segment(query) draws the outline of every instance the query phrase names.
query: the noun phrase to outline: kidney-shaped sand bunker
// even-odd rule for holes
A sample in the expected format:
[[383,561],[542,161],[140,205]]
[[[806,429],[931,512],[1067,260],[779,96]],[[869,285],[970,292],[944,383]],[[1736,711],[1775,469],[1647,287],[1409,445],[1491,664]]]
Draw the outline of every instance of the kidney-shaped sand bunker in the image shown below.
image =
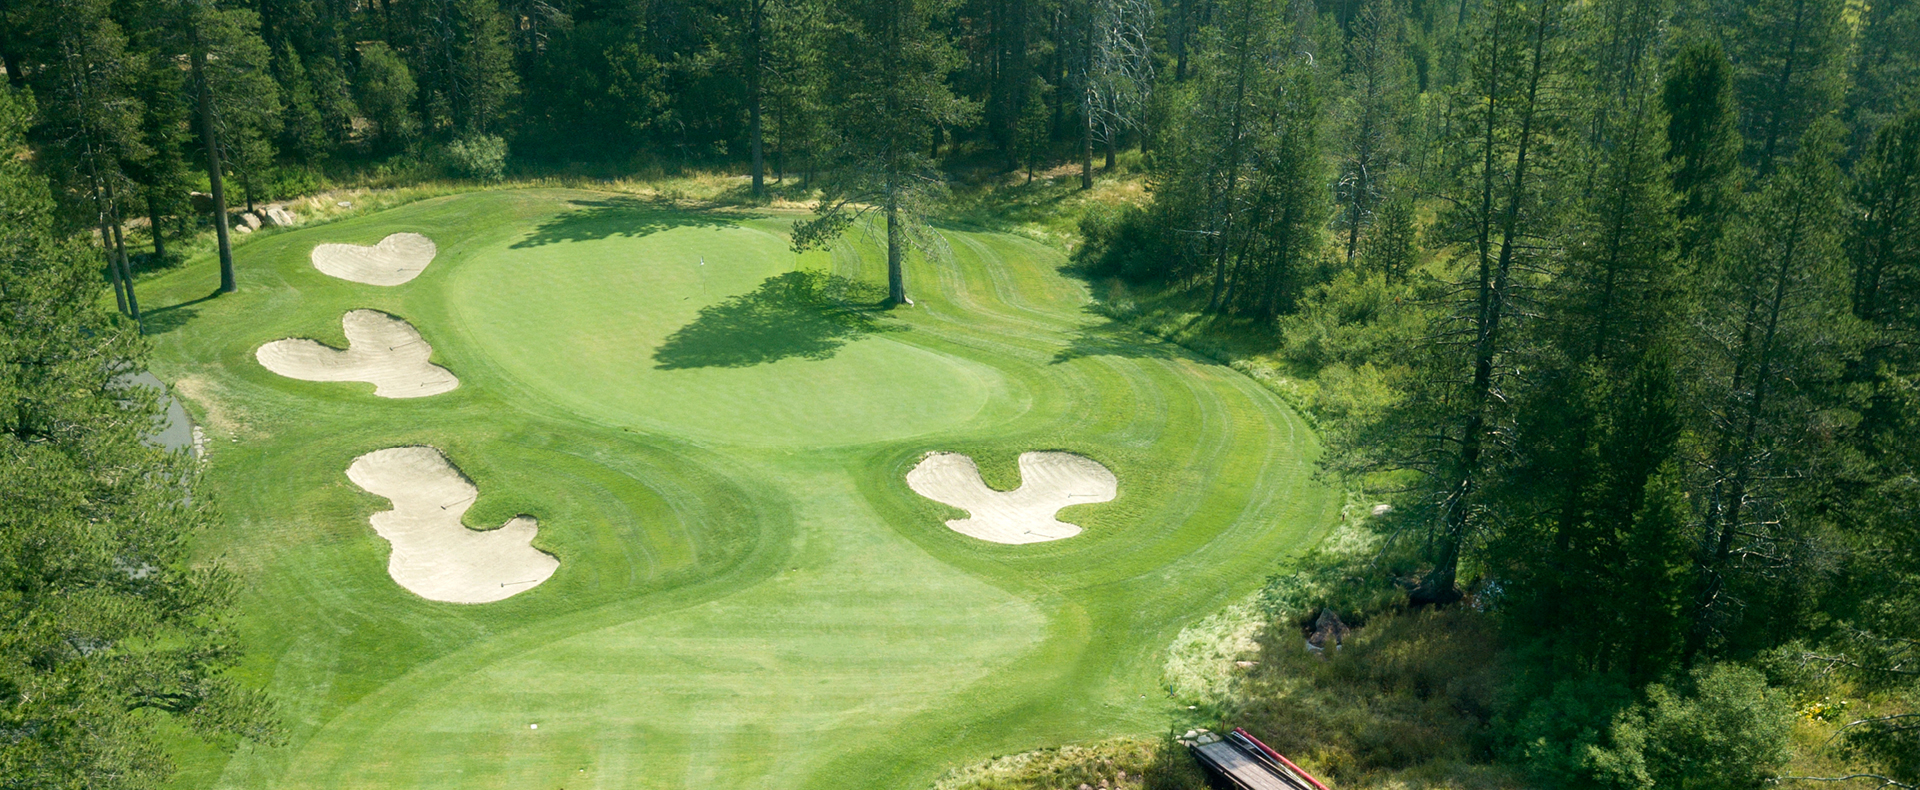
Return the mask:
[[374,384],[376,396],[388,398],[414,398],[440,394],[456,388],[460,382],[448,369],[429,363],[433,349],[408,322],[378,311],[362,309],[345,313],[341,322],[350,347],[342,351],[309,339],[284,339],[265,344],[255,352],[260,365],[282,376],[309,381],[354,381]]
[[1080,527],[1056,520],[1057,511],[1069,505],[1111,501],[1117,494],[1117,477],[1106,467],[1084,456],[1062,452],[1027,452],[1018,457],[1022,484],[1014,491],[996,491],[985,484],[973,459],[958,453],[935,452],[929,454],[905,476],[909,487],[924,497],[968,511],[971,518],[946,521],[948,528],[979,539],[1006,544],[1024,544],[1069,538],[1081,532]]
[[403,284],[415,278],[431,263],[437,253],[437,247],[432,240],[418,233],[404,232],[391,234],[374,246],[367,246],[338,243],[319,244],[312,251],[310,257],[315,268],[334,277],[370,285],[393,286]]
[[479,492],[435,447],[411,446],[380,450],[357,457],[346,474],[359,487],[392,501],[393,509],[372,514],[370,521],[377,533],[392,544],[388,572],[399,585],[429,600],[459,603],[483,603],[501,600],[541,584],[557,570],[558,559],[529,545],[537,532],[537,521],[530,516],[517,516],[497,530],[479,531],[467,528],[460,520]]

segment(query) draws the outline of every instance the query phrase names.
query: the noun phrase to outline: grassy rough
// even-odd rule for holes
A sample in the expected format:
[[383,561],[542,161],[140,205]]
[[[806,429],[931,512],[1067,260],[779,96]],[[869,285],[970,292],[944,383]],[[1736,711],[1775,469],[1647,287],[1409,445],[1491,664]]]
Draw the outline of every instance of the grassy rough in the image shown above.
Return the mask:
[[[228,519],[201,547],[248,577],[242,635],[254,651],[244,674],[283,701],[290,745],[223,756],[180,741],[183,787],[922,787],[952,766],[1055,744],[1162,731],[1179,707],[1161,689],[1162,648],[1186,625],[1253,593],[1278,562],[1312,545],[1336,516],[1338,497],[1311,478],[1318,447],[1310,428],[1258,382],[1174,346],[1104,326],[1058,249],[1007,233],[948,231],[949,259],[912,262],[908,275],[918,307],[875,315],[807,311],[861,310],[836,279],[782,280],[799,269],[870,285],[883,280],[883,262],[866,239],[796,259],[784,242],[795,214],[774,209],[687,211],[673,198],[558,190],[496,190],[423,199],[387,211],[253,237],[237,249],[241,293],[209,298],[214,263],[205,255],[142,283],[160,376],[174,383],[210,434],[210,478]],[[417,443],[439,446],[481,489],[467,522],[492,526],[519,512],[540,518],[539,546],[561,558],[560,571],[541,587],[485,607],[433,603],[409,595],[385,576],[386,549],[365,519],[388,505],[344,479],[350,459],[371,449]],[[985,545],[944,528],[952,510],[911,494],[901,477],[925,451],[972,454],[995,485],[1011,484],[1019,451],[1056,448],[1089,455],[1121,476],[1120,498],[1061,512],[1088,531],[1071,540],[1032,546]],[[414,323],[463,386],[442,396],[406,401],[375,399],[365,385],[285,380],[252,361],[259,344],[296,335],[340,345],[339,315],[353,308],[381,309]],[[395,231],[421,231],[439,242],[440,258],[414,282],[393,289],[361,286],[320,275],[306,258],[317,242],[371,243]]]

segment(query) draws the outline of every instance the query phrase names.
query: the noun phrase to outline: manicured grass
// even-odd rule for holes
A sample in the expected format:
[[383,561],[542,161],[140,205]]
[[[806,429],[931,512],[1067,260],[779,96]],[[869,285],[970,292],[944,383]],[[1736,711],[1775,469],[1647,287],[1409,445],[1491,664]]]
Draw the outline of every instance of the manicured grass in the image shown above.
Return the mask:
[[[183,786],[357,788],[883,788],[920,787],[957,764],[1058,743],[1163,731],[1175,712],[1159,686],[1160,652],[1180,627],[1247,593],[1331,523],[1336,497],[1310,478],[1317,442],[1302,422],[1253,380],[1165,345],[1105,328],[1055,250],[1008,235],[949,231],[950,259],[915,262],[908,276],[917,307],[877,314],[860,301],[884,273],[868,242],[796,257],[785,243],[792,214],[684,212],[596,193],[522,190],[443,197],[329,225],[250,238],[238,251],[241,293],[198,301],[217,279],[204,258],[145,284],[160,376],[176,383],[211,435],[211,478],[228,522],[204,546],[247,577],[241,631],[255,656],[244,670],[283,702],[290,743],[224,757],[182,741]],[[414,443],[439,446],[481,489],[467,523],[485,529],[523,511],[541,519],[537,544],[562,562],[549,582],[500,603],[469,606],[425,602],[386,577],[386,548],[365,519],[388,506],[344,478],[351,458],[374,449]],[[1087,531],[1069,540],[1017,547],[982,543],[944,528],[954,511],[911,493],[902,476],[929,449],[972,453],[993,485],[1016,486],[1015,455],[1029,449],[1066,449],[1096,458],[1121,478],[1119,499],[1062,511]],[[413,401],[373,398],[370,385],[298,382],[264,371],[251,356],[262,342],[298,335],[341,346],[340,314],[366,306],[410,320],[462,383],[453,393]],[[320,242],[372,243],[394,231],[421,231],[440,244],[440,257],[414,282],[387,289],[330,279],[308,265],[307,252]]]

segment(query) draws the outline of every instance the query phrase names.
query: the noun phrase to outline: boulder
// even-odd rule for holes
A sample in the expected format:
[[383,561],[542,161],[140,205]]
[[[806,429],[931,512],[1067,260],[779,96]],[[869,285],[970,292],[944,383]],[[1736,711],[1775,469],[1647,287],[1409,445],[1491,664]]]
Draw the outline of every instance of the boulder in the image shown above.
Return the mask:
[[290,227],[297,223],[297,218],[292,212],[282,206],[270,206],[261,211],[265,224],[275,227]]
[[211,194],[194,191],[189,193],[189,200],[192,210],[198,214],[211,214],[213,210],[213,200]]
[[263,224],[260,217],[256,214],[252,212],[243,212],[236,217],[238,226],[244,226],[250,231],[259,229]]
[[1350,629],[1331,608],[1323,608],[1315,622],[1312,633],[1307,637],[1309,648],[1323,650],[1330,646],[1337,650],[1342,644]]
[[250,234],[254,229],[243,223],[236,223],[229,229],[233,232],[241,234]]

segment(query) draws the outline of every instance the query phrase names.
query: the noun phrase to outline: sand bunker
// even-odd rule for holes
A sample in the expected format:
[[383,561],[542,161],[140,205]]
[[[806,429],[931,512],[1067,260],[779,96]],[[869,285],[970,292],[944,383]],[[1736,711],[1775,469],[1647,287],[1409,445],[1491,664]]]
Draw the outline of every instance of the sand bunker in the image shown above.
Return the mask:
[[1022,544],[1064,539],[1080,533],[1080,527],[1055,520],[1054,514],[1065,506],[1114,500],[1117,493],[1117,479],[1105,466],[1083,456],[1060,452],[1026,452],[1019,457],[1022,485],[1011,492],[995,491],[985,484],[973,459],[957,453],[931,453],[905,476],[909,486],[924,497],[968,511],[971,518],[946,521],[947,526],[961,533],[984,540],[1007,544]]
[[519,515],[497,530],[475,531],[461,524],[461,517],[478,495],[478,490],[433,447],[415,446],[379,450],[356,458],[346,475],[361,488],[392,501],[393,509],[373,514],[369,520],[377,533],[391,543],[390,576],[403,587],[429,600],[459,603],[483,603],[501,600],[541,584],[557,570],[557,559],[529,545],[537,532],[537,520]]
[[392,286],[403,284],[415,278],[430,264],[438,250],[432,239],[416,233],[404,232],[390,235],[374,246],[329,243],[316,246],[311,253],[312,264],[322,272],[338,278],[371,285]]
[[256,351],[256,359],[266,368],[283,376],[310,381],[355,381],[375,384],[375,395],[388,398],[413,398],[440,394],[456,388],[460,381],[448,370],[428,362],[433,349],[409,323],[381,312],[363,309],[348,312],[341,321],[350,346],[345,352],[308,339],[284,339],[266,344]]

